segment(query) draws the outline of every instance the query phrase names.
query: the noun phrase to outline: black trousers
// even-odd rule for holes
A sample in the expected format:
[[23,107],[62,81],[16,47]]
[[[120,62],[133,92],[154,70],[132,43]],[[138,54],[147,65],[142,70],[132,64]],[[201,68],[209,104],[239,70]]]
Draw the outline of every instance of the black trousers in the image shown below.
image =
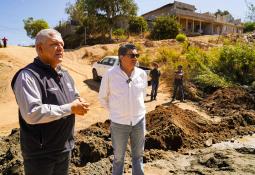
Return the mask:
[[179,92],[180,98],[180,100],[184,100],[184,90],[183,83],[175,83],[174,86],[174,90],[172,98],[174,100],[175,99],[178,92]]
[[151,81],[151,87],[152,85],[151,94],[151,100],[156,99],[158,89],[159,83],[158,81]]
[[66,152],[68,153],[63,153],[59,155],[54,155],[56,156],[50,155],[46,157],[40,158],[38,158],[24,159],[24,165],[25,175],[68,175],[69,164],[71,155],[70,152]]

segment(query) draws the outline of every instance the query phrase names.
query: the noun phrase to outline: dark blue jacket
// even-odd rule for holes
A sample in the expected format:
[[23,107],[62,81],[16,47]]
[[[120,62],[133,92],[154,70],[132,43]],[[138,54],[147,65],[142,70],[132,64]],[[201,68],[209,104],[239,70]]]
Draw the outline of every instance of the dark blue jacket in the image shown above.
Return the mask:
[[[58,120],[43,124],[36,124],[32,125],[27,123],[22,117],[19,110],[20,137],[20,139],[22,154],[24,158],[39,157],[47,156],[51,155],[53,156],[61,153],[70,151],[74,146],[74,128],[75,118],[73,114],[65,117]],[[16,73],[12,80],[12,89],[14,89],[14,85],[17,78],[21,70],[25,69],[29,71],[33,74],[35,79],[39,83],[40,87],[37,87],[40,89],[42,96],[42,104],[48,104],[61,105],[70,103],[77,98],[74,91],[69,91],[70,87],[66,86],[70,83],[74,90],[74,81],[70,76],[67,71],[62,70],[59,74],[52,68],[48,65],[43,64],[40,60],[36,58],[33,63],[30,64]],[[49,91],[48,89],[56,87],[59,87],[60,91]]]
[[157,83],[159,82],[159,78],[161,74],[159,70],[155,68],[154,69],[150,71],[151,81],[153,81]]

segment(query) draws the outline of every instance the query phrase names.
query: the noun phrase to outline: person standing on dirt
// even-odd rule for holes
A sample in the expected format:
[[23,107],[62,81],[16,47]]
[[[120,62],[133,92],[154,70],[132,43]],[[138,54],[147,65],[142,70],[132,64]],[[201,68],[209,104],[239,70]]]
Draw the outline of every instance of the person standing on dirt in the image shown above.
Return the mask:
[[74,81],[66,70],[62,69],[60,64],[63,60],[64,48],[63,50],[64,44],[60,33],[53,29],[44,29],[39,32],[36,37],[35,45],[38,56],[34,60],[33,62],[18,71],[14,76],[11,83],[19,109],[20,139],[21,149],[24,162],[25,175],[67,175],[68,173],[71,151],[74,147],[74,134],[75,114],[82,115],[86,114],[88,110],[88,104],[79,95],[74,85]]
[[3,39],[2,37],[3,44],[5,49],[7,47],[7,43],[8,39],[4,37]]
[[143,164],[143,157],[145,138],[145,113],[146,113],[144,101],[146,94],[147,80],[147,76],[145,71],[135,66],[136,65],[138,56],[136,47],[132,44],[121,45],[118,51],[118,55],[120,60],[120,66],[117,66],[111,69],[103,76],[99,93],[99,99],[102,105],[110,112],[111,127],[110,125],[112,143],[114,152],[113,169],[112,175],[122,175],[124,167],[124,160],[128,139],[130,138],[132,157],[132,174],[137,175],[144,175]]
[[159,78],[161,74],[159,70],[158,69],[158,64],[156,63],[151,64],[153,65],[153,70],[150,71],[151,83],[152,88],[151,91],[151,101],[156,100],[157,94],[159,83]]
[[179,92],[180,97],[180,101],[183,102],[184,102],[184,93],[183,80],[184,74],[182,65],[178,65],[178,69],[175,73],[174,82],[174,90],[171,102],[173,102],[175,100],[177,92]]

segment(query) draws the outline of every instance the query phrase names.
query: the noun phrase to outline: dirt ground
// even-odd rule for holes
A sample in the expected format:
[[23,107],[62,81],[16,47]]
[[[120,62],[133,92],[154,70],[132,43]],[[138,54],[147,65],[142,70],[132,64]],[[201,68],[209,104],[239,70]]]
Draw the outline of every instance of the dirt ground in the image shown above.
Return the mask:
[[[255,174],[255,143],[255,131],[254,94],[252,91],[239,87],[218,90],[206,98],[199,102],[194,102],[187,100],[185,104],[178,101],[170,103],[170,95],[168,89],[162,85],[160,89],[157,101],[149,102],[150,96],[146,97],[146,107],[148,112],[146,115],[146,127],[147,127],[144,158],[146,175],[193,174]],[[100,57],[116,49],[119,45],[97,45],[95,46],[66,51],[63,65],[71,74],[82,97],[86,99],[90,104],[90,112],[85,116],[78,116],[76,124],[75,148],[72,153],[70,174],[107,175],[111,173],[113,155],[109,129],[109,120],[107,120],[107,111],[101,107],[97,99],[100,83],[92,80],[91,69],[91,61]],[[17,47],[10,47],[5,49],[0,49],[0,121],[0,174],[6,175],[13,174],[23,174],[23,168],[19,145],[19,130],[14,128],[18,127],[17,118],[17,108],[15,99],[10,88],[10,84],[11,78],[17,70],[32,61],[36,54],[33,48]],[[130,147],[128,146],[125,165],[125,175],[131,175],[130,152]],[[232,146],[235,142],[239,146]],[[149,95],[150,88],[146,91]],[[223,142],[226,146],[222,146]]]

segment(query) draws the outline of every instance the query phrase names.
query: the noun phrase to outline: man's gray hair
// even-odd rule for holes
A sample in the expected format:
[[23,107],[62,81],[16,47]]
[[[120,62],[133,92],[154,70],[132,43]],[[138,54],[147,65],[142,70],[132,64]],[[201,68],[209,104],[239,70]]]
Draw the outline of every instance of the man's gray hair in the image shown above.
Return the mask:
[[62,38],[61,35],[57,30],[53,29],[45,29],[41,30],[41,31],[37,33],[35,40],[35,45],[37,45],[41,43],[44,43],[47,38],[50,38],[54,36],[58,36],[58,37]]

